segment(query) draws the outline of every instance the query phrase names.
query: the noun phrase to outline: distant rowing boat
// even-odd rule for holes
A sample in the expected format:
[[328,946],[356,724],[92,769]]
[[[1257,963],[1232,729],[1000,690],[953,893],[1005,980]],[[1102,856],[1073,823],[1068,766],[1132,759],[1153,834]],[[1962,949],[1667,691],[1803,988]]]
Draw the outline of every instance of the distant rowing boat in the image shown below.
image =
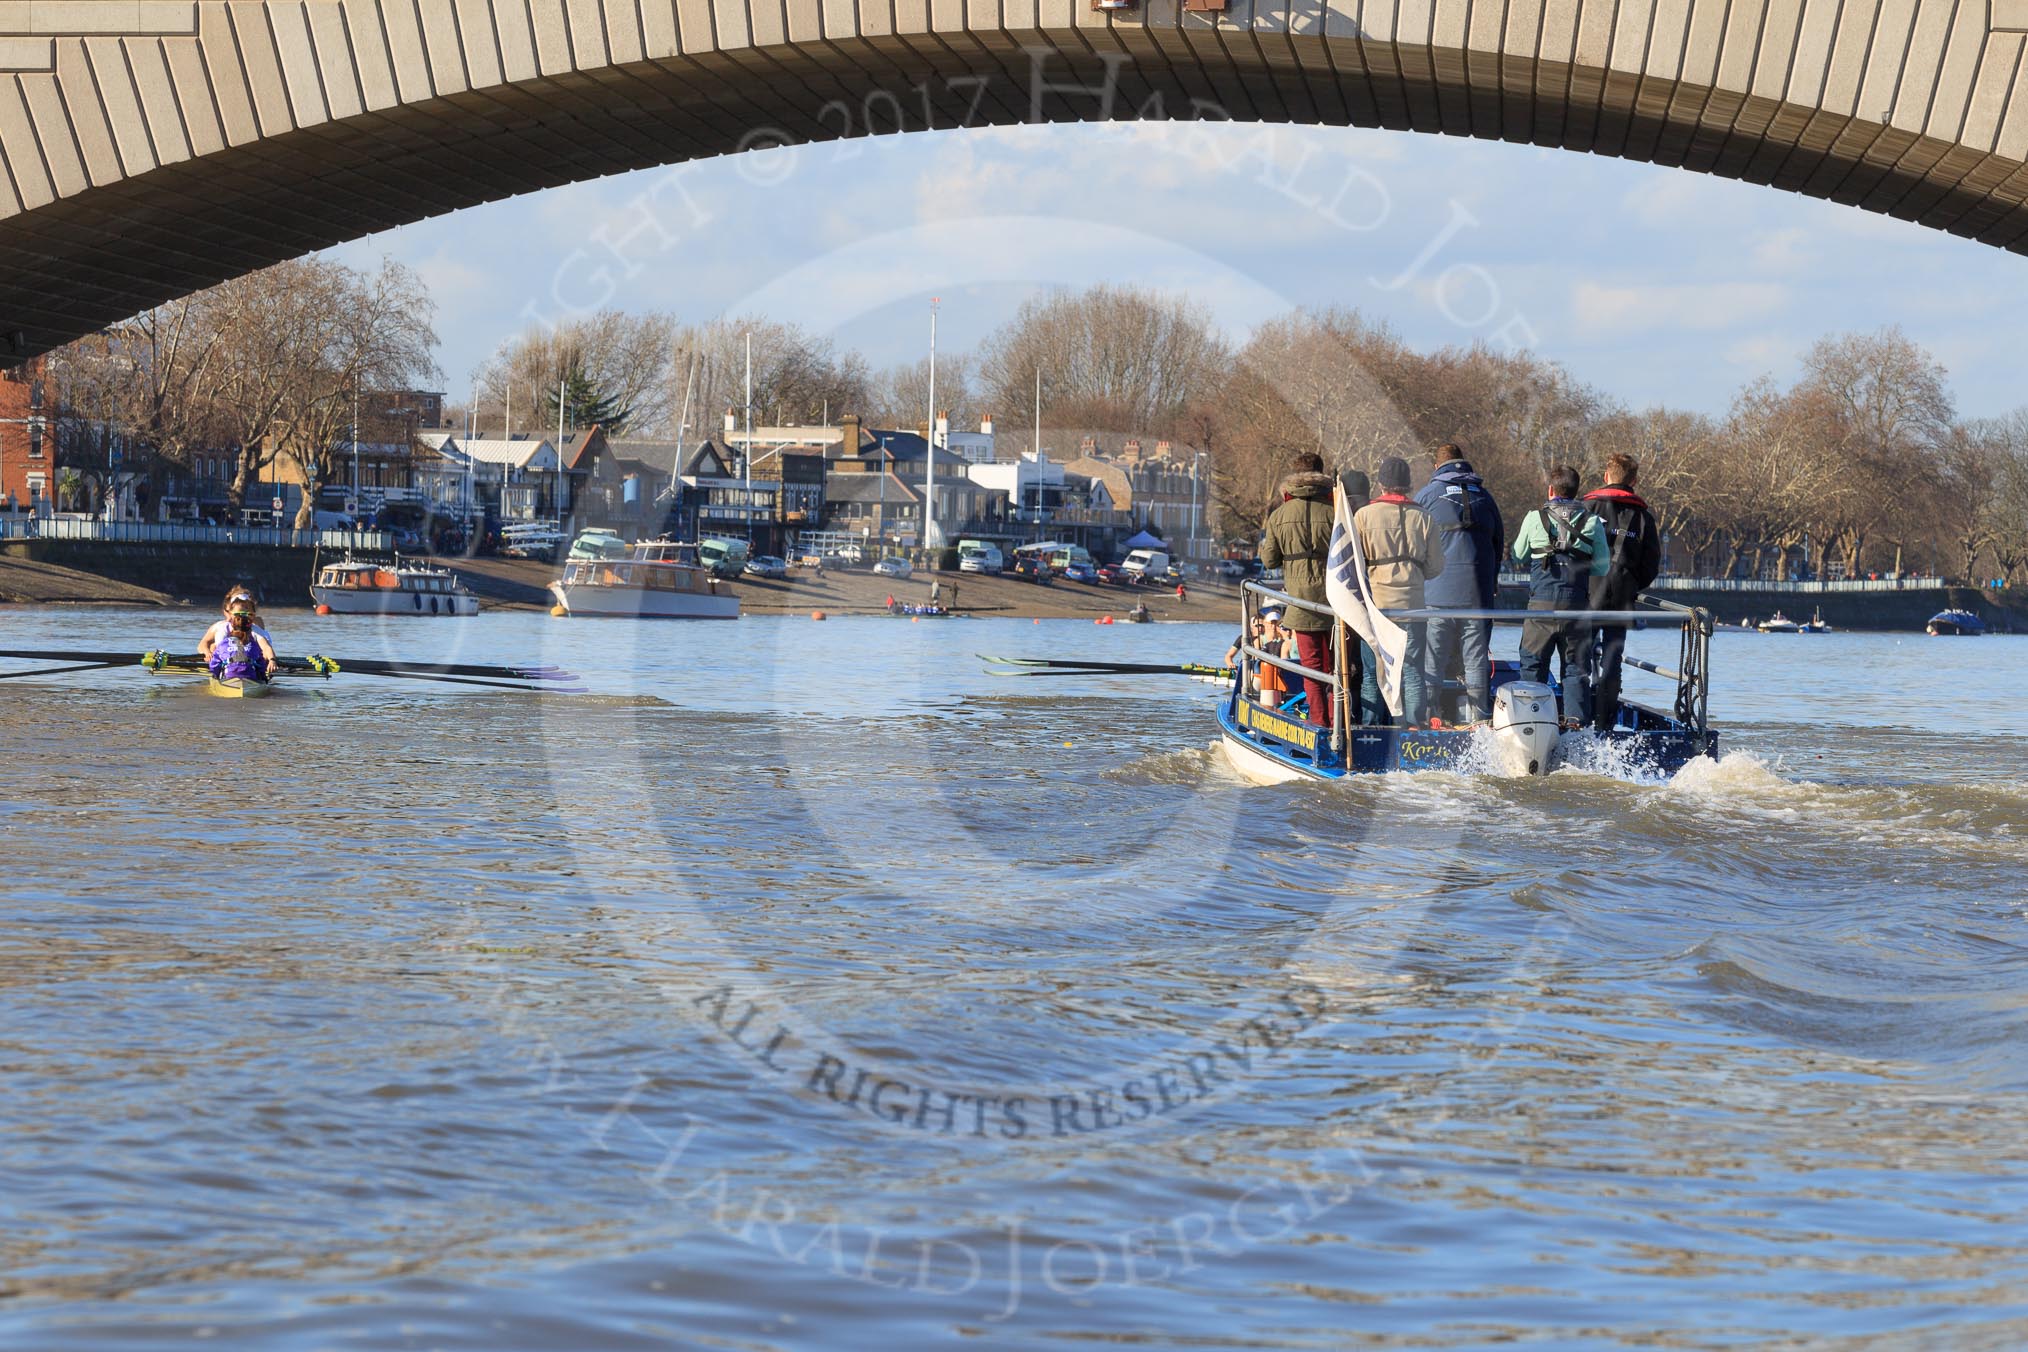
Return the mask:
[[0,650],[0,658],[61,663],[65,665],[28,670],[0,672],[0,680],[139,667],[158,676],[204,676],[208,694],[226,698],[260,698],[269,696],[280,679],[329,679],[344,673],[382,678],[419,680],[540,693],[582,693],[574,673],[552,665],[518,666],[442,663],[407,663],[374,659],[335,659],[323,656],[278,657],[267,681],[217,677],[210,672],[206,659],[198,654],[173,654],[159,649],[140,653],[37,650]]

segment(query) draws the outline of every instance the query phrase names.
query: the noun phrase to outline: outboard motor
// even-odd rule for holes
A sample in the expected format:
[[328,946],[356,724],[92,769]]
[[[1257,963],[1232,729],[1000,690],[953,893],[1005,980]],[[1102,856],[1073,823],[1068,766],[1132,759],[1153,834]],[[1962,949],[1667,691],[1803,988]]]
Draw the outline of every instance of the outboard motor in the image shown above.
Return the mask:
[[1493,753],[1498,771],[1510,777],[1547,775],[1561,736],[1558,698],[1549,685],[1526,682],[1508,682],[1495,691],[1491,723]]

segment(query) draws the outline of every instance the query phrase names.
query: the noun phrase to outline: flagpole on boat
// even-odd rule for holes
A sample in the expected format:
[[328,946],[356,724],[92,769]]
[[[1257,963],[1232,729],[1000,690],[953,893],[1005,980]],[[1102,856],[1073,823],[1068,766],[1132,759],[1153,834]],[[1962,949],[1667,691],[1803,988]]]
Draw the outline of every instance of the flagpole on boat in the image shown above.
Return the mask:
[[[1334,752],[1339,753],[1341,766],[1349,771],[1346,734],[1350,719],[1351,694],[1348,684],[1346,625],[1333,611],[1330,620],[1334,643],[1334,671],[1338,679],[1333,694],[1335,706],[1331,740]],[[1347,506],[1342,481],[1334,484],[1334,522],[1343,507]],[[1195,510],[1195,480],[1193,471],[1193,519]]]

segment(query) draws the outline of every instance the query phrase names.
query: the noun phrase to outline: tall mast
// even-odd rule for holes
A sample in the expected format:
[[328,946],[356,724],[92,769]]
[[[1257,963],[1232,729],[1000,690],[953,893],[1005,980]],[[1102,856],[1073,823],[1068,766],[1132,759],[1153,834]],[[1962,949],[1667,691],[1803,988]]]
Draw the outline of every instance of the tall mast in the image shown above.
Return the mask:
[[926,551],[930,546],[934,514],[933,484],[936,443],[936,330],[939,299],[933,296],[930,307],[929,396],[928,446],[925,463],[922,545]]
[[745,440],[743,448],[742,460],[745,478],[745,496],[743,514],[748,540],[752,541],[752,480],[751,467],[752,423],[752,380],[751,335],[750,329],[745,336],[745,378],[744,401]]

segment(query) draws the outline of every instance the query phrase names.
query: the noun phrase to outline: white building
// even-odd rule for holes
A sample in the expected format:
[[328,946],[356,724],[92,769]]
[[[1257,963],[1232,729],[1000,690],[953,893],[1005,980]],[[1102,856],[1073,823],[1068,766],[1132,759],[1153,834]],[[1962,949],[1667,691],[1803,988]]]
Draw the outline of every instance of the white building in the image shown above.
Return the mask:
[[936,445],[951,451],[973,465],[989,464],[995,460],[995,440],[992,415],[982,418],[978,432],[954,432],[950,430],[948,412],[942,412],[936,420]]
[[567,485],[556,449],[549,440],[459,440],[447,437],[437,449],[442,459],[441,474],[447,479],[470,479],[477,502],[494,508],[503,521],[529,521],[561,518],[569,509]]
[[[1047,451],[1023,451],[1016,462],[972,462],[967,467],[967,477],[983,487],[1005,493],[1010,511],[1022,519],[1033,520],[1036,510],[1060,505],[1064,484],[1064,467],[1049,459]],[[962,447],[951,447],[954,453],[963,454]],[[990,429],[990,418],[985,425]]]

